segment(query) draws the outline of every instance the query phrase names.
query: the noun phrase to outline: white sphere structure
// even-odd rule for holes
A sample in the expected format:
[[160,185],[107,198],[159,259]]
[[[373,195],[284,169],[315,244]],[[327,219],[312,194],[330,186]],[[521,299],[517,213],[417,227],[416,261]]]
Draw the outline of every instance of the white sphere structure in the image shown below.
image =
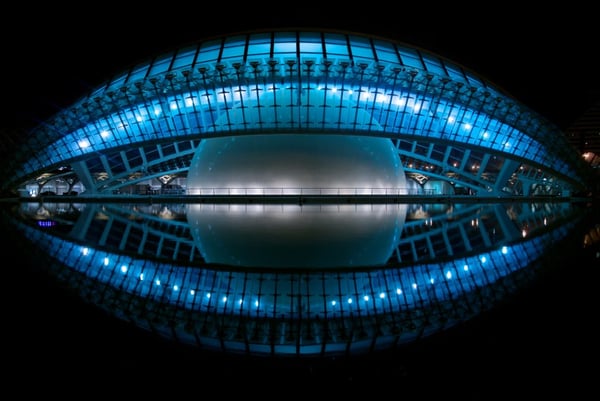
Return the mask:
[[187,194],[260,194],[339,194],[348,195],[393,194],[406,193],[406,181],[397,151],[388,138],[317,134],[306,135],[296,134],[272,134],[217,138],[206,140],[201,143],[191,162],[187,177]]

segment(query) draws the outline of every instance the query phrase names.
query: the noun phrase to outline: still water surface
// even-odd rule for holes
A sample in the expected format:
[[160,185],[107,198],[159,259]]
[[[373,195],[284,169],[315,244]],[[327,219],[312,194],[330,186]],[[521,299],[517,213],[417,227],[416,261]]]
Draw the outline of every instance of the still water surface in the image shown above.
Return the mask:
[[325,357],[369,354],[419,342],[462,325],[503,304],[552,269],[563,269],[597,243],[597,225],[589,206],[567,202],[535,203],[452,203],[303,205],[289,204],[191,204],[57,203],[22,202],[3,206],[3,221],[17,244],[13,251],[60,283],[62,288],[113,318],[174,343],[232,354],[283,356],[298,355]]

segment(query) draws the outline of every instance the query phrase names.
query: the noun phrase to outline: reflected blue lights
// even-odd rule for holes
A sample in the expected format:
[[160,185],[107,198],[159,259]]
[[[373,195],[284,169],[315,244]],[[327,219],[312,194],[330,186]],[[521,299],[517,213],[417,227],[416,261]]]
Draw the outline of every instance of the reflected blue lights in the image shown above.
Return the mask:
[[[25,226],[20,227],[30,239],[71,269],[109,285],[140,297],[154,297],[161,302],[191,309],[207,310],[215,306],[210,302],[215,294],[224,304],[232,295],[239,299],[238,304],[242,310],[250,309],[264,317],[294,318],[297,314],[287,293],[293,293],[292,286],[294,276],[303,277],[310,289],[310,303],[305,306],[314,315],[328,315],[340,312],[334,299],[324,304],[321,299],[328,298],[332,288],[343,289],[339,296],[349,304],[354,304],[355,286],[367,291],[356,295],[365,302],[355,306],[370,313],[393,312],[397,309],[417,308],[422,302],[439,302],[461,296],[470,291],[490,285],[499,279],[527,266],[532,261],[539,257],[548,243],[556,243],[568,233],[568,224],[551,232],[511,246],[502,246],[497,250],[441,263],[422,264],[409,267],[378,269],[355,273],[324,272],[311,276],[300,273],[236,272],[197,268],[191,269],[185,265],[156,263],[149,260],[137,260],[124,255],[112,254],[79,245],[74,242],[55,237],[45,232]],[[279,294],[276,300],[260,283],[276,280],[283,287],[276,290]],[[242,299],[262,299],[251,304],[244,303]],[[370,311],[377,303],[378,311]]]

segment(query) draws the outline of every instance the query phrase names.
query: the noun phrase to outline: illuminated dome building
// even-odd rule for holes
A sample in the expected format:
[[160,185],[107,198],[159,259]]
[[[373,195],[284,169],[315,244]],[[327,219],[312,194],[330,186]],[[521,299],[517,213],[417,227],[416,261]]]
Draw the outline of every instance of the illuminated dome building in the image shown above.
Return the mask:
[[[234,138],[241,149],[249,135],[261,134],[361,136],[360,140],[380,147],[383,139],[392,143],[402,165],[385,173],[403,175],[373,182],[368,175],[329,183],[337,191],[355,194],[355,190],[400,193],[420,191],[427,182],[431,192],[441,194],[454,193],[493,197],[543,195],[568,196],[585,188],[588,168],[557,128],[472,71],[421,49],[379,38],[341,32],[278,31],[246,33],[211,39],[172,51],[127,70],[64,110],[29,134],[26,145],[7,166],[9,179],[3,182],[4,190],[20,191],[22,196],[71,192],[94,194],[136,193],[154,191],[195,193],[233,190],[230,186],[257,186],[259,191],[300,191],[299,186],[314,186],[312,181],[288,182],[284,171],[262,182],[234,180],[226,182],[207,181],[212,188],[186,181],[194,156],[208,138]],[[339,152],[352,150],[330,138],[331,143],[320,147],[333,161],[341,158]],[[234,174],[244,179],[248,166],[241,166]],[[326,184],[312,175],[315,186]],[[373,157],[366,163],[380,163]]]
[[[37,199],[44,194],[78,194],[71,202],[102,199],[107,205],[64,206],[55,211],[37,205],[28,221],[15,223],[18,230],[50,256],[48,268],[95,304],[118,317],[182,343],[236,353],[288,355],[321,355],[359,353],[391,347],[446,329],[486,309],[528,276],[527,266],[568,235],[566,229],[543,231],[553,220],[574,222],[571,209],[504,210],[504,204],[484,211],[474,220],[469,210],[412,210],[397,200],[407,195],[507,199],[547,196],[566,199],[587,189],[590,168],[556,127],[471,70],[424,50],[378,37],[335,31],[293,31],[239,33],[191,44],[132,67],[34,129],[5,171],[4,189],[18,193],[22,199]],[[252,228],[257,224],[291,224],[300,231],[321,232],[330,239],[329,231],[350,214],[357,223],[339,241],[354,244],[353,256],[342,255],[331,242],[301,242],[292,231],[289,238]],[[296,257],[269,264],[260,248],[265,238],[280,246],[283,240],[320,249],[332,248],[335,256],[320,264]],[[157,196],[147,211],[109,203],[112,199],[134,199],[130,195]],[[265,196],[269,204],[211,203],[209,197],[214,196]],[[316,196],[311,204],[277,204],[277,196]],[[318,204],[318,196],[337,196],[347,204]],[[50,221],[62,228],[52,233],[30,222]],[[232,254],[222,238],[245,245],[239,254]],[[390,196],[391,203],[368,204],[369,197]],[[282,254],[302,254],[306,249],[289,247]],[[233,231],[224,223],[229,219],[237,221]],[[356,203],[347,201],[358,195],[367,197]],[[171,196],[168,207],[155,205]],[[290,210],[284,217],[277,208]],[[173,198],[183,204],[181,212]]]

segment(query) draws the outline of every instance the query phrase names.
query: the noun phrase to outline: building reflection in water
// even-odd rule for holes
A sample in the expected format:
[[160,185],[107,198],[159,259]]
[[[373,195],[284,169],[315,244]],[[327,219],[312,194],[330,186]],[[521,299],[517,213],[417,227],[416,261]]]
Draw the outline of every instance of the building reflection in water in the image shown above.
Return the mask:
[[380,266],[386,263],[398,245],[406,214],[407,206],[403,204],[334,204],[330,205],[310,204],[303,205],[291,204],[270,205],[244,204],[225,205],[189,204],[186,213],[194,243],[207,262],[249,267],[298,268],[314,269],[321,268]]
[[267,355],[336,355],[363,354],[397,347],[442,332],[494,307],[532,280],[540,269],[542,256],[549,249],[561,245],[585,215],[582,208],[571,203],[510,203],[339,205],[185,204],[59,203],[22,202],[3,214],[7,222],[45,258],[41,265],[84,299],[112,315],[174,342],[234,354]]

